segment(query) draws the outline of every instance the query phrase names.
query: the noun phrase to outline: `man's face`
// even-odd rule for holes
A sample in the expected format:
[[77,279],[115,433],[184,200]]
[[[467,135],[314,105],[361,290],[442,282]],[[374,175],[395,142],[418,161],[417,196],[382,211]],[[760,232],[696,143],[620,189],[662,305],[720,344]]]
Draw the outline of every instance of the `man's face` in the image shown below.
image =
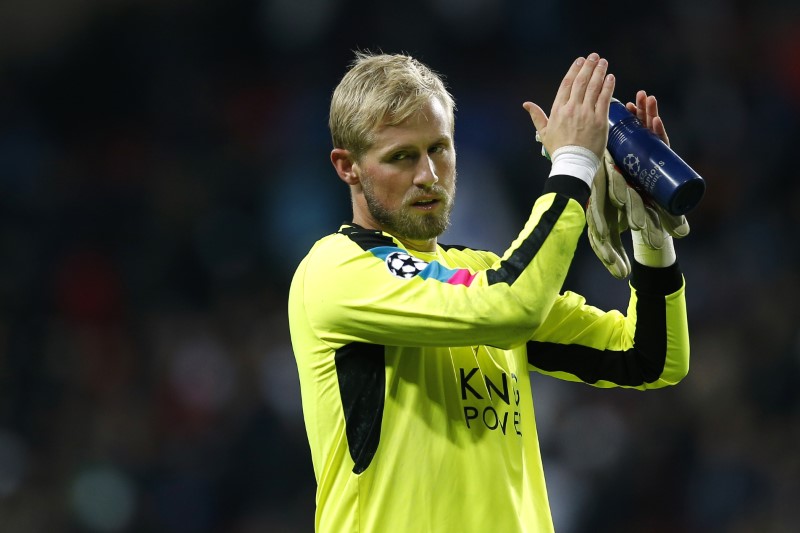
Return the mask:
[[355,220],[369,227],[386,231],[403,240],[429,243],[447,228],[452,208],[456,182],[455,159],[451,118],[445,107],[433,97],[424,108],[398,125],[379,127],[372,145],[356,164],[363,195],[363,203],[356,199],[355,209],[368,211],[356,214]]

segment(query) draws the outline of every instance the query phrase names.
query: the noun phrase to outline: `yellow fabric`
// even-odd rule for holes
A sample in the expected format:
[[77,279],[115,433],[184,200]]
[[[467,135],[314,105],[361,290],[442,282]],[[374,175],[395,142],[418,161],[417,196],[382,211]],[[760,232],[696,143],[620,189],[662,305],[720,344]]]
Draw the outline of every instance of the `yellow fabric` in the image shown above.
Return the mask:
[[[526,343],[563,341],[622,347],[628,343],[636,320],[616,312],[606,314],[586,305],[578,295],[559,294],[586,219],[580,203],[549,192],[538,199],[522,232],[501,259],[491,252],[439,247],[433,254],[410,251],[388,235],[375,233],[376,246],[365,246],[342,230],[317,242],[298,268],[289,293],[290,330],[299,372],[305,420],[317,484],[316,530],[323,533],[402,532],[548,532],[553,531],[535,425]],[[372,458],[357,472],[343,407],[343,388],[357,398],[377,382],[367,380],[358,391],[340,381],[343,352],[369,350],[382,372],[382,405],[359,406],[378,413],[379,439]],[[419,272],[405,279],[389,268],[390,259],[407,255],[417,258]],[[530,261],[517,264],[528,253]],[[682,292],[673,298],[682,301]]]

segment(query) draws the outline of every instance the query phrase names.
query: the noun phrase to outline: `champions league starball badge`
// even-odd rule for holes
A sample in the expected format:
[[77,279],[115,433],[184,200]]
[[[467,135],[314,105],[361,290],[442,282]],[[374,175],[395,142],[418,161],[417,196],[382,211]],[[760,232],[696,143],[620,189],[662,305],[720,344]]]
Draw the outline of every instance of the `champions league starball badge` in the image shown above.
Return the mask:
[[412,256],[404,252],[398,251],[389,254],[386,258],[385,262],[389,270],[394,276],[405,279],[411,279],[428,266],[428,263]]
[[637,176],[639,172],[640,168],[640,160],[636,155],[632,154],[627,154],[623,160],[623,164],[628,172],[629,175],[633,176]]

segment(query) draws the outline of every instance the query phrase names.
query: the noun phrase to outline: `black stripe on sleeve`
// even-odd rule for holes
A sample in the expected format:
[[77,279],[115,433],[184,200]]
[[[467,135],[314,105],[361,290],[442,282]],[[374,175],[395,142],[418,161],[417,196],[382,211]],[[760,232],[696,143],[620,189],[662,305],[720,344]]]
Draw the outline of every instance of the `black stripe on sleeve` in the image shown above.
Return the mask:
[[566,207],[569,200],[568,196],[556,195],[552,204],[543,215],[532,232],[508,258],[502,261],[500,267],[496,270],[487,270],[487,279],[489,284],[502,283],[513,284],[522,272],[537,254]]
[[528,360],[531,365],[548,372],[562,371],[574,375],[587,384],[593,384],[600,380],[608,381],[621,386],[639,386],[656,381],[663,372],[666,360],[667,343],[666,332],[666,308],[663,296],[637,293],[638,297],[636,308],[637,322],[633,348],[623,351],[599,350],[579,345],[570,345],[531,341],[527,343]]
[[582,206],[586,206],[591,192],[590,188],[583,180],[567,175],[555,175],[547,178],[544,187],[544,193],[555,192],[555,193],[565,195],[578,201]]
[[350,455],[354,463],[353,472],[358,475],[367,469],[376,453],[380,438],[385,396],[385,357],[384,346],[364,343],[351,343],[340,348],[335,355],[335,363],[341,400],[345,419],[346,433]]

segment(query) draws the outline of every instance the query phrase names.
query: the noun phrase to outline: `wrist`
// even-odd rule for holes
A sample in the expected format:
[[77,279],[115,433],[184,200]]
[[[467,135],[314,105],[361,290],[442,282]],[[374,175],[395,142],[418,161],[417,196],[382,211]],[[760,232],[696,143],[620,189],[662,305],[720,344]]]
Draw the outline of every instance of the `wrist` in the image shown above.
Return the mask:
[[568,146],[563,146],[554,151],[552,155],[552,164],[550,176],[559,175],[568,175],[573,176],[583,181],[590,187],[602,161],[590,150],[580,146],[570,145]]
[[669,266],[675,263],[677,258],[672,237],[664,231],[664,244],[660,249],[655,249],[648,246],[645,241],[640,230],[631,231],[634,257],[637,262],[643,265],[651,267],[661,268]]

